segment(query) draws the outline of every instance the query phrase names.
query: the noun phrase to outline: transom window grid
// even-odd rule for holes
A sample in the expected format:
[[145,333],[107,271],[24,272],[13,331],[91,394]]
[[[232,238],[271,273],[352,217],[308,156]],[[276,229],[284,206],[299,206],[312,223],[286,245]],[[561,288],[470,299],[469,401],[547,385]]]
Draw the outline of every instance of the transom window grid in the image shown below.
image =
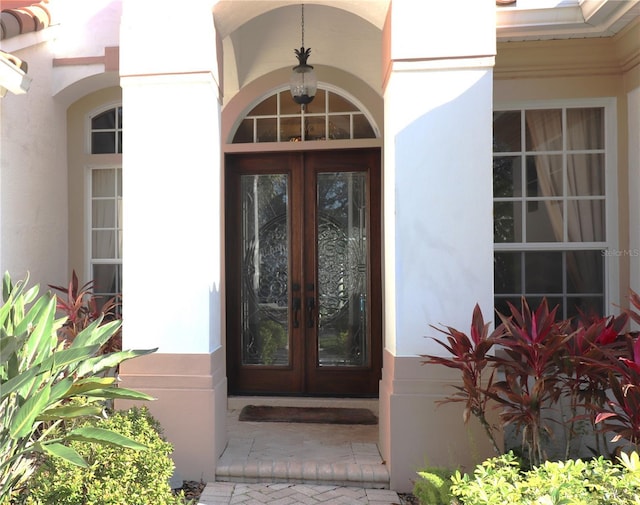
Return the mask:
[[121,106],[117,106],[98,113],[90,117],[90,132],[91,154],[122,154],[122,121],[123,119]]
[[603,313],[605,290],[606,213],[604,107],[578,108],[565,107],[550,109],[528,109],[497,111],[494,115],[494,268],[496,309],[508,314],[506,301],[519,305],[520,296],[525,296],[533,307],[545,296],[552,307],[558,304],[560,317],[575,316],[578,311]]
[[319,89],[314,100],[303,108],[293,101],[288,90],[279,91],[262,101],[251,110],[240,123],[233,137],[233,143],[291,142],[329,140],[376,138],[376,133],[369,120],[361,110],[349,100],[327,89]]

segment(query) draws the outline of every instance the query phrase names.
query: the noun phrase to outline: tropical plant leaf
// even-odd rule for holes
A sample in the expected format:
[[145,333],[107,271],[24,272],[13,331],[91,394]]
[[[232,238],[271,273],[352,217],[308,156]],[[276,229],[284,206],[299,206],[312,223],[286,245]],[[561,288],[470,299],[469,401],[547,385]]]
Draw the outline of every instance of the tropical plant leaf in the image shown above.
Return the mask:
[[146,401],[150,401],[155,400],[155,398],[145,393],[127,388],[113,387],[112,388],[102,389],[96,389],[85,392],[85,396],[112,399],[126,399]]
[[145,350],[134,350],[120,351],[94,357],[83,362],[76,372],[78,376],[82,377],[88,374],[97,374],[105,370],[113,368],[125,361],[136,357],[146,355],[155,352],[157,348],[153,349]]
[[73,440],[98,443],[137,450],[146,450],[148,447],[127,437],[115,432],[101,428],[91,427],[81,427],[73,430],[66,436],[66,439]]
[[115,377],[88,377],[88,378],[76,380],[68,392],[66,397],[71,397],[80,395],[92,390],[103,389],[109,386],[115,382]]
[[43,452],[51,456],[60,458],[70,463],[83,468],[88,468],[88,465],[85,460],[81,457],[79,453],[72,448],[59,443],[51,443],[49,444],[38,444],[38,448]]
[[12,354],[14,354],[22,345],[25,339],[24,337],[18,337],[11,335],[5,335],[0,338],[0,364],[3,364],[7,362]]
[[103,324],[103,317],[100,317],[92,322],[75,336],[72,344],[70,348],[88,345],[97,345],[101,346],[109,340],[117,331],[121,325],[121,321],[117,320],[109,322]]
[[94,405],[70,405],[66,406],[61,406],[52,408],[45,410],[42,414],[37,417],[37,420],[44,421],[75,418],[89,416],[100,416],[103,411],[102,407]]
[[28,399],[19,409],[11,423],[10,430],[10,437],[15,440],[28,435],[33,429],[33,424],[35,420],[44,410],[49,401],[51,389],[50,384],[45,384],[43,388]]
[[1,385],[0,390],[0,400],[4,399],[8,395],[20,389],[35,378],[40,372],[39,367],[32,367],[19,374],[12,377]]

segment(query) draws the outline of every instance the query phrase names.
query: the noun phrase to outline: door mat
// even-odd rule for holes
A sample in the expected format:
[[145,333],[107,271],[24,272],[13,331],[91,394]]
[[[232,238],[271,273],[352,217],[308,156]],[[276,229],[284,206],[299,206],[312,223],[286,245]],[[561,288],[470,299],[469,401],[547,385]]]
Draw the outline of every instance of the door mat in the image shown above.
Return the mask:
[[241,410],[238,421],[269,422],[308,423],[341,424],[348,424],[371,425],[377,424],[378,420],[371,410],[363,408],[297,407],[273,406],[265,406],[247,405]]

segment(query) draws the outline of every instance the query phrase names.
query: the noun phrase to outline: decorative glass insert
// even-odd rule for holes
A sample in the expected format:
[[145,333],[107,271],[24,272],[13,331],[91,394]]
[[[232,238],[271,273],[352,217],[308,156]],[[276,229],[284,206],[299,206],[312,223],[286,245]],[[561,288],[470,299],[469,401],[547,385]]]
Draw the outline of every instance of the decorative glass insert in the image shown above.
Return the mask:
[[521,296],[525,296],[533,307],[545,296],[552,305],[560,305],[560,317],[571,317],[580,311],[602,314],[605,306],[605,264],[603,251],[607,248],[605,174],[604,107],[561,107],[548,109],[529,109],[498,111],[494,112],[493,161],[494,226],[495,255],[494,259],[495,307],[504,313],[507,309],[506,301],[518,304]]
[[367,199],[366,174],[358,172],[319,173],[317,182],[318,230],[318,295],[319,299],[318,318],[318,354],[320,366],[363,366],[368,363],[369,347],[367,339],[368,257],[367,246],[367,225],[365,217],[367,213]]
[[270,174],[266,175],[245,175],[241,176],[242,224],[241,236],[243,253],[241,280],[242,334],[242,365],[254,365],[288,366],[289,362],[289,270],[290,258],[288,205],[289,199],[289,180],[286,174]]
[[122,107],[118,106],[91,117],[91,154],[111,154],[115,153],[122,154]]
[[377,138],[376,131],[364,112],[348,99],[334,92],[324,89],[319,89],[314,100],[302,108],[291,99],[289,89],[272,94],[254,107],[240,123],[234,135],[232,143],[285,142]]

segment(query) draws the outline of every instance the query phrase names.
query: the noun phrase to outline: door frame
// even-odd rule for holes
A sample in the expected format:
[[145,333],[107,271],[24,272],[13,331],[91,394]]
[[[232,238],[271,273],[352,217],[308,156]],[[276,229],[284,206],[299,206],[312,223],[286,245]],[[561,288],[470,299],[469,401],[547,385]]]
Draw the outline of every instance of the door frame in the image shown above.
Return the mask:
[[[225,153],[225,189],[226,201],[224,217],[225,226],[226,286],[226,353],[229,394],[240,395],[271,395],[377,397],[382,367],[382,219],[381,148],[353,148],[345,149],[234,153]],[[317,330],[311,344],[302,340],[296,344],[292,341],[291,358],[304,368],[296,371],[292,368],[272,368],[277,374],[260,373],[270,368],[266,366],[241,366],[240,316],[235,311],[238,305],[230,300],[239,300],[241,286],[233,275],[239,272],[241,257],[237,253],[240,237],[232,232],[239,227],[241,211],[239,199],[235,198],[236,187],[231,186],[232,181],[237,182],[239,178],[228,176],[233,164],[241,173],[243,161],[257,162],[264,166],[266,172],[271,167],[283,174],[283,164],[291,168],[287,171],[302,170],[309,159],[330,164],[321,168],[331,171],[332,161],[338,171],[345,171],[345,158],[350,158],[370,168],[368,200],[370,218],[368,223],[369,257],[369,281],[368,322],[370,329],[370,355],[367,367],[316,367],[312,353],[304,345],[317,345]],[[309,237],[315,235],[316,223],[293,222],[290,231],[292,242],[299,239],[314,243]],[[322,385],[317,389],[306,384],[307,367],[312,367],[326,378],[333,377],[327,382],[311,382]],[[305,194],[298,188],[292,188],[291,198],[314,198],[309,185]],[[306,260],[293,253],[292,268],[301,267],[306,270],[308,265],[301,265]],[[351,384],[352,390],[345,393],[344,384]],[[315,244],[306,259],[316,254]],[[302,177],[297,177],[296,182],[302,184]],[[281,378],[274,381],[270,379],[275,375]]]

